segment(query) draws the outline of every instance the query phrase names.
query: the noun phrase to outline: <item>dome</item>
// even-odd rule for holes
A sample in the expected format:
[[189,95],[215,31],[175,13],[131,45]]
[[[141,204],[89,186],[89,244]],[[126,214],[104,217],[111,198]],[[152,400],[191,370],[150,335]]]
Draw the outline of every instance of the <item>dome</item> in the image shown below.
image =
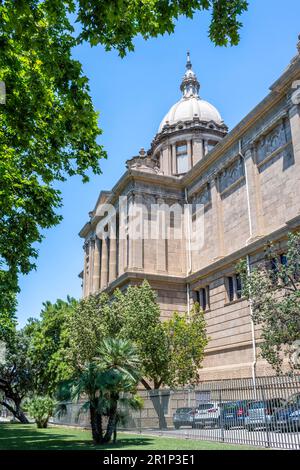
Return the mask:
[[213,105],[202,99],[197,96],[193,96],[189,97],[183,97],[182,99],[172,106],[161,122],[159,129],[160,133],[166,124],[172,125],[177,123],[181,121],[186,121],[193,120],[193,118],[198,118],[202,121],[207,122],[214,121],[217,125],[222,125],[223,123],[221,116],[217,109]]
[[189,121],[197,118],[201,121],[208,122],[212,121],[218,125],[222,125],[224,124],[220,114],[214,106],[206,101],[200,98],[198,93],[200,88],[200,85],[196,76],[192,69],[192,65],[190,59],[190,54],[188,53],[187,58],[186,71],[183,77],[180,88],[183,94],[182,98],[172,106],[161,122],[158,132],[161,132],[163,128],[166,124],[173,125],[181,121]]

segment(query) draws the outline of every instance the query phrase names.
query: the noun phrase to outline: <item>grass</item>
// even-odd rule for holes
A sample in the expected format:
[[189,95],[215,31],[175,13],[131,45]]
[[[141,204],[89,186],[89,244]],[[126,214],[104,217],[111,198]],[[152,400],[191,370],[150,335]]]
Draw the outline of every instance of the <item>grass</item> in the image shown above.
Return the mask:
[[47,429],[37,429],[35,425],[27,425],[2,423],[0,426],[0,450],[139,450],[137,449],[146,450],[245,450],[254,449],[253,447],[233,445],[195,440],[190,440],[171,438],[119,433],[118,437],[118,441],[115,445],[95,446],[91,441],[91,432],[86,430],[63,427],[50,427]]

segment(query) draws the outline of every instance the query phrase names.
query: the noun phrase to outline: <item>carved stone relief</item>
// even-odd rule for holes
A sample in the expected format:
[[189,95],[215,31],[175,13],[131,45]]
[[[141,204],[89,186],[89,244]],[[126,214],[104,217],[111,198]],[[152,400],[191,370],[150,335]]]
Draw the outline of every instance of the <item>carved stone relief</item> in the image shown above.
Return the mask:
[[223,170],[219,175],[219,185],[220,193],[222,193],[231,186],[235,183],[241,178],[245,176],[244,164],[242,158],[238,158],[238,159],[234,161],[231,165]]
[[279,124],[271,131],[265,136],[261,138],[257,144],[257,153],[256,151],[257,159],[257,163],[260,164],[268,157],[277,150],[286,144],[290,139],[290,129],[286,121],[283,121]]

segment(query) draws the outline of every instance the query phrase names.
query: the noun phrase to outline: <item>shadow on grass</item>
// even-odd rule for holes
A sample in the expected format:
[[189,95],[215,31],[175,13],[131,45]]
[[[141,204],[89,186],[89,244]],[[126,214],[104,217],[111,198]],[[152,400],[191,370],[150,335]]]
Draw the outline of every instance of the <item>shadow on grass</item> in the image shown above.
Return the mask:
[[155,440],[150,437],[127,437],[118,439],[116,444],[98,445],[94,445],[91,439],[91,431],[76,430],[63,428],[57,429],[51,427],[47,429],[38,429],[33,425],[29,425],[0,423],[0,450],[108,450],[116,448],[118,449],[133,446],[137,448],[149,445]]

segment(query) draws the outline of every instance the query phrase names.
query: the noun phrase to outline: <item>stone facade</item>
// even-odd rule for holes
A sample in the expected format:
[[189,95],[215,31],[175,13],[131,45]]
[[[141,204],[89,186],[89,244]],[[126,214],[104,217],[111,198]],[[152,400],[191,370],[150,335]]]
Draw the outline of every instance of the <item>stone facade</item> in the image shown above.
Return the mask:
[[[300,228],[300,56],[299,52],[278,80],[273,84],[267,97],[260,103],[229,133],[217,110],[198,96],[200,85],[192,69],[189,57],[181,88],[184,96],[171,109],[164,119],[147,153],[142,149],[138,155],[127,162],[127,170],[111,191],[101,192],[89,221],[81,230],[80,235],[85,240],[84,249],[83,292],[84,297],[100,290],[111,292],[118,287],[122,289],[147,279],[157,292],[163,320],[175,310],[182,312],[189,310],[193,302],[200,301],[205,310],[208,334],[210,338],[201,375],[202,380],[252,376],[255,367],[257,375],[268,374],[270,367],[259,358],[259,328],[253,330],[248,303],[240,297],[238,279],[235,274],[235,265],[241,257],[250,256],[250,263],[255,263],[262,255],[266,241],[273,240],[280,251],[284,251],[287,233]],[[187,203],[192,207],[191,230],[195,229],[195,214],[199,203],[203,209],[203,239],[198,249],[189,250],[190,234],[184,233],[180,239],[176,238],[176,215],[168,213],[170,206],[182,207]],[[119,197],[126,197],[129,206],[135,204],[145,208],[156,205],[157,209],[155,213],[142,212],[139,238],[121,237],[122,224]],[[116,210],[115,236],[104,237],[96,230],[106,217],[97,208],[106,203],[112,204]],[[145,236],[145,231],[151,231],[166,214],[170,219],[169,238]]]

